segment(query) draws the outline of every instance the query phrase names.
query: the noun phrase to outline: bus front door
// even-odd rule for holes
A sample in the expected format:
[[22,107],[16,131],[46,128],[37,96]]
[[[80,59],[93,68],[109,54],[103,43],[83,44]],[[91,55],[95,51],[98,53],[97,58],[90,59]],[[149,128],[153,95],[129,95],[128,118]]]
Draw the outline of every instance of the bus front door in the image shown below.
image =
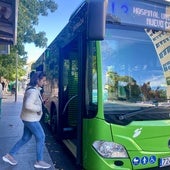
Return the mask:
[[82,60],[81,62],[83,52],[81,44],[82,44],[82,38],[78,37],[80,38],[75,39],[61,50],[60,70],[59,72],[60,76],[59,83],[60,92],[59,97],[60,101],[59,102],[60,113],[62,113],[62,129],[63,141],[64,143],[69,149],[76,158],[78,166],[80,163],[81,165],[81,161],[82,135],[82,119],[83,111],[82,107],[83,93],[82,82],[84,82],[83,80],[82,69]]

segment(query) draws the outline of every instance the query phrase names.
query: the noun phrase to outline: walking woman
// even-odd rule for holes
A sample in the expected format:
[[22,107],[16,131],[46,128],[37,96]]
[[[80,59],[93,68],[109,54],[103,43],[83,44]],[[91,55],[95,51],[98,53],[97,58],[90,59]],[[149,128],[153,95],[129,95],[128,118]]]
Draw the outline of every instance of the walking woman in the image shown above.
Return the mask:
[[18,141],[6,155],[2,157],[3,161],[7,162],[12,165],[16,165],[18,163],[17,162],[14,157],[18,150],[31,139],[32,135],[35,137],[36,143],[36,161],[34,165],[35,168],[41,168],[46,169],[51,167],[51,165],[43,161],[43,155],[45,140],[45,136],[44,131],[39,121],[41,121],[40,120],[42,116],[42,100],[40,92],[41,88],[42,88],[46,81],[46,77],[44,73],[42,72],[36,72],[31,76],[29,85],[26,90],[24,96],[23,100],[23,104],[21,114],[21,118],[23,122],[24,126],[23,130],[23,134],[22,138]]

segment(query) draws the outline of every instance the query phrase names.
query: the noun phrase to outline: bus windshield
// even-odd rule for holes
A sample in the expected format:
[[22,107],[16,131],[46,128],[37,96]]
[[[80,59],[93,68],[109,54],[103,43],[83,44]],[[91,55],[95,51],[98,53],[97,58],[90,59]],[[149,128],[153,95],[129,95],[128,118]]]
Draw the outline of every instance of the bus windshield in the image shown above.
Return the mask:
[[161,31],[145,30],[147,29],[139,30],[122,29],[119,25],[119,29],[115,28],[108,28],[106,31],[106,36],[105,40],[101,42],[102,62],[103,89],[104,107],[105,113],[119,114],[136,113],[141,113],[147,110],[149,113],[151,108],[159,107],[163,109],[168,113],[169,108],[169,104],[168,100],[170,96],[169,80],[170,80],[169,70],[170,58],[170,34],[166,32]]

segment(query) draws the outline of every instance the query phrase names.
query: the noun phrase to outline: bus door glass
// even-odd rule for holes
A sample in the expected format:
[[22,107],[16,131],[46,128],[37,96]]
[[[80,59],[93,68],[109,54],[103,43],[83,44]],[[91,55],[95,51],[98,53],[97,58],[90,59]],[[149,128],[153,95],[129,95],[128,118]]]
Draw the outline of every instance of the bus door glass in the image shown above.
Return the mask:
[[[169,84],[170,76],[169,72],[170,70],[170,33],[163,31],[158,31],[143,29],[128,29],[128,27],[115,26],[111,25],[107,30],[106,35],[106,39],[101,42],[102,50],[103,74],[103,93],[105,97],[103,98],[106,119],[110,122],[120,124],[126,124],[134,120],[146,120],[169,119],[169,109],[165,106],[169,106],[170,92],[170,88]],[[164,115],[158,114],[154,114],[157,110],[164,112]]]
[[64,119],[63,122],[65,131],[71,131],[76,129],[77,123],[78,103],[77,94],[78,96],[78,49],[76,45],[78,43],[75,41],[71,43],[70,44],[62,50],[64,51],[63,54],[64,54],[62,57],[63,61],[62,72],[63,74],[61,75],[62,85],[63,96],[61,100],[62,107],[63,111],[62,109],[63,114],[62,115]]

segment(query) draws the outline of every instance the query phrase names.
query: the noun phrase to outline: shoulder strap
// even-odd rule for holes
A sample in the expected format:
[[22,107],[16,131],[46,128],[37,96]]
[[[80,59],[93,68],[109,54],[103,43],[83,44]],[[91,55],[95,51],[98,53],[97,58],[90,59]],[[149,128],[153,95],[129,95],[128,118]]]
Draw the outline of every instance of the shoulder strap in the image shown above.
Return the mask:
[[27,88],[26,91],[31,90],[29,89],[34,89],[36,88],[31,86]]

